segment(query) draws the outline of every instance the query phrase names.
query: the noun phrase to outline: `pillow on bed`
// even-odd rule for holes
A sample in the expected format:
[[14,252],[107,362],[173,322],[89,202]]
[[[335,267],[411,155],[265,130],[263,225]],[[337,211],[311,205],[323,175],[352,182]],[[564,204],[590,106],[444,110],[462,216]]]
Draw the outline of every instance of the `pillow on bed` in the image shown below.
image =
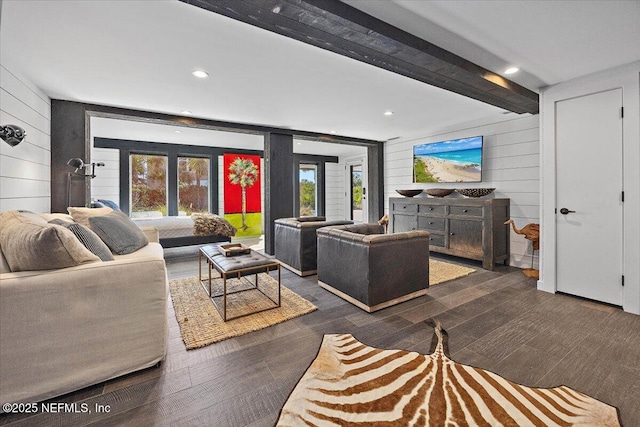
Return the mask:
[[219,235],[227,237],[235,236],[237,230],[225,219],[217,215],[210,213],[195,213],[190,216],[194,222],[194,236],[206,236]]
[[142,230],[126,215],[122,211],[112,211],[106,215],[100,216],[93,216],[88,218],[91,228],[113,252],[119,255],[130,254],[145,246],[149,243],[148,239]]
[[104,199],[99,199],[96,201],[100,203],[104,206],[112,208],[114,210],[120,210],[119,206],[114,202],[110,200]]

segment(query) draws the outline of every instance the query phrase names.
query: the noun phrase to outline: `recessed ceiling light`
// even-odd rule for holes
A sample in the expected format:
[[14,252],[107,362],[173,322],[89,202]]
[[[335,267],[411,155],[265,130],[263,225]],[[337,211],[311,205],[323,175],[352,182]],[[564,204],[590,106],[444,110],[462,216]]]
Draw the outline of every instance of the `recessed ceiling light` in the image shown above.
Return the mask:
[[384,114],[386,116],[390,116],[394,114],[393,111],[385,111]]
[[302,143],[301,142],[297,142],[297,145],[302,145]]
[[201,78],[205,78],[209,76],[209,75],[206,71],[200,70],[196,70],[191,73],[196,77]]
[[331,130],[330,134],[331,133],[332,134],[336,134],[336,131],[335,130]]
[[183,132],[180,130],[174,130],[174,133],[179,134]]
[[187,115],[191,115],[192,113],[191,111],[187,110],[183,110],[182,109],[181,114]]
[[508,74],[513,74],[519,71],[519,68],[515,67],[511,67],[513,68],[508,68],[508,69],[504,71],[504,74],[510,75]]

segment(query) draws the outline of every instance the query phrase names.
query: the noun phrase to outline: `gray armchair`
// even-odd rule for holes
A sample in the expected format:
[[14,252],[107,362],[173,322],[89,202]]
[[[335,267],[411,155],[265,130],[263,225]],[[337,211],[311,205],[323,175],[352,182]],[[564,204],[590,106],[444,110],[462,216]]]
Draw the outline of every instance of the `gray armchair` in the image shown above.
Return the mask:
[[318,241],[318,283],[324,288],[368,312],[372,312],[426,294],[429,284],[429,232],[421,230],[383,235],[384,228],[377,224],[358,224],[317,229]]
[[316,230],[322,227],[337,225],[352,224],[353,221],[345,220],[327,221],[325,217],[318,216],[314,217],[284,218],[275,220],[275,257],[281,262],[282,266],[295,273],[300,276],[314,275],[317,271],[317,249]]

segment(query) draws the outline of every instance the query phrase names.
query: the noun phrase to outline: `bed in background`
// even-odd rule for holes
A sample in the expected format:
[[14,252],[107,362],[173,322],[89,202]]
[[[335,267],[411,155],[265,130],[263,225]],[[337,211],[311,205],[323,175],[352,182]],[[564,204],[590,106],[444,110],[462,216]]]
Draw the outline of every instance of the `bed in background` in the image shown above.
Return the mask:
[[[195,219],[190,216],[175,216],[157,217],[131,218],[140,226],[152,226],[157,228],[159,232],[160,242],[163,248],[169,248],[192,245],[197,245],[221,242],[230,242],[233,235],[235,235],[235,229],[222,218],[212,214],[208,214],[205,219],[210,221],[212,225],[208,227],[200,225],[199,219],[207,214],[194,214]],[[214,226],[219,222],[220,226]]]
[[[230,242],[237,231],[226,219],[211,213],[197,213],[190,216],[183,215],[179,216],[163,216],[160,211],[139,212],[137,217],[131,219],[141,227],[146,226],[156,227],[159,232],[159,241],[163,248],[170,248],[184,246],[223,242]],[[114,201],[100,199],[92,202],[92,207],[101,207],[106,206],[116,210],[120,210],[118,205]]]

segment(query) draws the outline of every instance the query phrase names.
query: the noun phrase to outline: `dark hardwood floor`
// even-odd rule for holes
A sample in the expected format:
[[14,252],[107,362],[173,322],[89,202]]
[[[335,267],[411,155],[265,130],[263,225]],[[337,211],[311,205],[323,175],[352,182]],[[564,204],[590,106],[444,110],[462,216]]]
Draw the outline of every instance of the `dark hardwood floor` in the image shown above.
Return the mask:
[[[640,316],[625,313],[620,309],[568,296],[537,291],[535,281],[524,276],[518,269],[501,266],[495,271],[482,270],[478,263],[463,263],[477,269],[470,276],[431,287],[428,295],[369,315],[316,285],[316,276],[300,278],[283,269],[283,284],[318,305],[317,311],[272,327],[195,350],[185,351],[170,300],[168,355],[160,367],[141,371],[57,398],[51,401],[86,403],[94,411],[90,414],[72,413],[0,416],[0,425],[57,426],[111,425],[150,426],[273,426],[286,398],[314,357],[324,333],[350,333],[367,345],[412,350],[428,353],[433,330],[422,322],[429,318],[438,318],[448,332],[452,358],[458,362],[491,370],[506,378],[529,386],[550,387],[564,384],[619,408],[623,425],[640,426]],[[170,279],[197,275],[197,248],[178,248],[165,252]],[[94,410],[97,403],[111,410],[100,414]],[[462,263],[460,259],[437,257],[449,261]]]

